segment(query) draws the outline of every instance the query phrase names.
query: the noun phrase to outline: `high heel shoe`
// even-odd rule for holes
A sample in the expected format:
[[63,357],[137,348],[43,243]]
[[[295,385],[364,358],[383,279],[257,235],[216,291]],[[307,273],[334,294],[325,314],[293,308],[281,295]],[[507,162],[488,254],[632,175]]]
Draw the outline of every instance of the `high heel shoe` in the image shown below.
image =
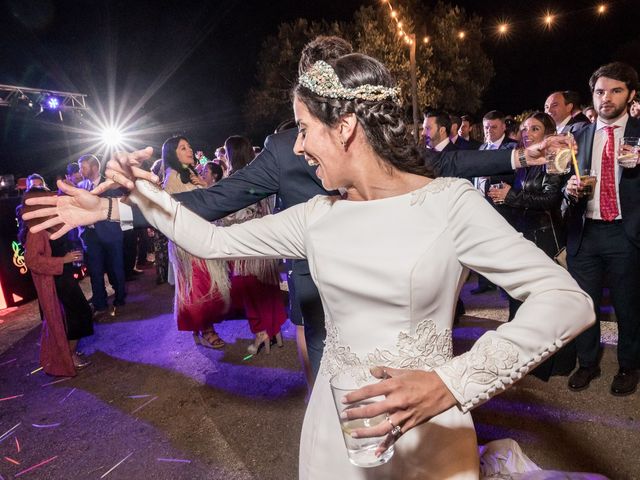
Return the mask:
[[255,355],[259,352],[260,348],[264,345],[264,347],[266,354],[270,354],[270,349],[271,345],[270,342],[270,338],[267,333],[263,331],[257,333],[255,338],[253,344],[248,346],[247,350],[250,354]]
[[199,336],[199,341],[200,345],[208,348],[217,349],[221,349],[227,344],[219,336],[215,331],[211,330],[202,332],[201,336]]
[[283,341],[281,332],[279,332],[272,337],[271,338],[271,342],[270,340],[271,345],[276,345],[280,348],[283,348]]
[[195,345],[201,345],[201,340],[199,332],[193,332],[193,338]]

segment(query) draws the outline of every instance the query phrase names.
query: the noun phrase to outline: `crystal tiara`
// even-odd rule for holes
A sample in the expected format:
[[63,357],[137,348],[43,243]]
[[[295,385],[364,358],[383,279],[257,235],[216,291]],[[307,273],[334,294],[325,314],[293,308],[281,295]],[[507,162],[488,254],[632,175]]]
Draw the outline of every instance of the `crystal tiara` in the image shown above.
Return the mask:
[[366,84],[351,88],[345,87],[340,80],[332,67],[324,61],[320,60],[315,63],[310,69],[299,77],[298,84],[323,97],[351,100],[355,99],[359,99],[371,101],[379,101],[389,99],[396,103],[400,104],[400,88]]

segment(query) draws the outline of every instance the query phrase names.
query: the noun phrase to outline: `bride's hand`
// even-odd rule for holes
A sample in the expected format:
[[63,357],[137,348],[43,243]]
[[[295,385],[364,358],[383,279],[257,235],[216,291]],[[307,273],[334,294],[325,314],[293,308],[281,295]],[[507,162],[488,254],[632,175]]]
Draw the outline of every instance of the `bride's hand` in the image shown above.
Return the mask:
[[154,151],[150,146],[144,149],[129,153],[125,152],[116,152],[107,163],[105,171],[105,181],[100,183],[91,193],[98,195],[110,189],[123,187],[129,190],[134,189],[134,183],[136,179],[144,179],[154,183],[158,183],[158,177],[152,173],[138,167],[144,160],[150,159]]
[[[359,438],[381,436],[387,435],[385,439],[377,449],[376,454],[380,455],[400,436],[412,428],[425,422],[436,415],[449,409],[457,403],[455,398],[436,373],[419,370],[412,370],[375,367],[370,371],[374,376],[384,380],[376,384],[368,385],[346,395],[343,401],[346,405],[362,401],[368,398],[379,396],[385,396],[384,400],[371,403],[361,407],[350,408],[344,411],[346,418],[350,420],[358,418],[373,418],[382,414],[388,414],[387,421],[383,421],[372,427],[357,429],[352,432],[353,436]],[[395,427],[401,427],[395,435],[391,432]]]
[[[60,237],[75,227],[82,225],[90,225],[107,218],[108,200],[97,196],[85,190],[74,187],[59,180],[56,185],[65,195],[59,196],[53,195],[28,198],[24,202],[29,206],[42,206],[42,208],[22,214],[24,220],[53,217],[30,228],[31,232],[36,233],[42,230],[58,225],[63,224],[59,230],[50,236],[52,240]],[[112,209],[117,210],[117,205],[113,205]],[[117,202],[118,198],[113,200]]]

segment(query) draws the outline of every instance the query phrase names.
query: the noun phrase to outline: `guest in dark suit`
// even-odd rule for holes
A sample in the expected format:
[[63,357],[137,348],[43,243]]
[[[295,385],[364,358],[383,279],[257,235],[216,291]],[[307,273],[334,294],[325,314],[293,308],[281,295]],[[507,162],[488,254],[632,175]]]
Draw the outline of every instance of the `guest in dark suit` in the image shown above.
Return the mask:
[[[629,136],[640,137],[640,121],[629,116],[626,110],[638,88],[638,74],[631,66],[617,62],[600,67],[591,77],[589,82],[593,95],[593,103],[598,113],[598,121],[576,135],[579,169],[595,170],[597,182],[589,196],[582,182],[579,186],[575,174],[569,179],[566,190],[570,201],[568,224],[567,257],[569,270],[579,284],[593,299],[596,315],[599,316],[604,280],[606,276],[618,324],[618,359],[619,369],[611,385],[611,393],[615,395],[629,395],[637,389],[640,361],[640,204],[640,167],[624,168],[616,162],[615,153],[619,138]],[[600,327],[597,323],[576,338],[579,368],[569,379],[569,388],[577,391],[588,387],[591,380],[599,376]]]
[[[86,262],[91,280],[92,292],[92,304],[96,312],[103,312],[107,310],[107,294],[104,279],[105,272],[107,273],[115,293],[112,313],[116,312],[116,307],[124,305],[126,296],[123,243],[123,233],[119,222],[111,221],[101,221],[84,228],[81,237],[86,250]],[[93,155],[83,155],[78,161],[83,179],[77,187],[90,191],[99,185],[105,179],[100,174],[100,161]],[[101,196],[114,198],[123,196],[122,190],[110,190],[105,192]],[[118,201],[114,200],[113,205],[117,208]]]
[[459,150],[451,141],[449,137],[452,126],[451,117],[444,112],[434,110],[424,114],[423,127],[423,133],[424,143],[427,148],[438,152]]
[[460,125],[457,133],[457,137],[451,139],[454,144],[461,150],[478,150],[481,144],[481,143],[477,141],[470,137],[470,131],[473,124],[473,118],[469,115],[463,115],[461,118]]
[[556,124],[557,134],[576,133],[586,126],[590,124],[589,119],[578,110],[574,115],[574,110],[580,106],[575,103],[575,95],[570,91],[557,91],[550,94],[546,100],[544,106],[544,111],[551,116]]
[[[518,147],[517,143],[506,136],[506,131],[505,114],[496,110],[487,113],[483,118],[483,128],[485,136],[485,142],[478,148],[482,151],[487,150],[512,150]],[[485,197],[491,203],[495,206],[499,213],[504,215],[507,207],[500,205],[495,205],[488,195],[490,186],[494,184],[499,184],[503,182],[509,185],[513,185],[514,179],[514,174],[511,172],[501,175],[485,176],[474,177],[473,181],[474,185]],[[495,289],[496,287],[484,277],[479,274],[477,287],[469,291],[473,295],[481,294]]]

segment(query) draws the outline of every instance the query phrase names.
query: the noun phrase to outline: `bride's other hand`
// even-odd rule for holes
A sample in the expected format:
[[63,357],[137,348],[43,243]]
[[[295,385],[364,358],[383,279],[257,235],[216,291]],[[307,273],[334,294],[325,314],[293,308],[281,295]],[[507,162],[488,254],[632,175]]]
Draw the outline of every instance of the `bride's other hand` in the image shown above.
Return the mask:
[[100,183],[91,193],[98,195],[110,189],[123,187],[129,190],[134,189],[134,183],[136,179],[144,179],[154,183],[158,183],[158,177],[152,173],[142,169],[138,166],[145,160],[150,159],[154,151],[150,146],[144,149],[135,151],[130,153],[124,152],[116,152],[107,163],[105,171],[105,181]]
[[[107,218],[108,208],[108,199],[99,197],[85,190],[71,186],[59,180],[56,185],[66,195],[33,197],[25,200],[26,206],[40,206],[43,207],[23,214],[23,220],[28,220],[51,217],[43,222],[30,228],[31,233],[35,233],[62,224],[60,229],[50,236],[52,240],[60,237],[75,227],[82,225],[90,225]],[[116,216],[118,208],[115,204],[119,199],[112,199],[112,215]]]
[[[391,368],[375,367],[370,372],[377,378],[383,379],[379,383],[365,386],[345,396],[343,402],[347,405],[355,403],[378,396],[385,396],[384,400],[359,407],[350,408],[344,411],[346,418],[350,420],[358,418],[373,418],[382,414],[388,414],[388,420],[379,423],[373,427],[357,429],[352,432],[352,436],[361,438],[387,435],[386,439],[379,447],[376,453],[381,454],[400,436],[412,428],[449,409],[457,403],[455,398],[436,373],[419,370],[395,369]],[[400,426],[400,431],[393,436],[392,432],[394,426]]]

